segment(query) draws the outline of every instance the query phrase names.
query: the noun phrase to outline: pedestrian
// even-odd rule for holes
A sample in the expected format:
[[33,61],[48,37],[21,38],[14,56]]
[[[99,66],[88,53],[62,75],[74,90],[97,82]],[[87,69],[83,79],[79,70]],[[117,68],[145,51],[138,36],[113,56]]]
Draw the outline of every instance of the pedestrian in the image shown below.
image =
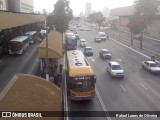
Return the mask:
[[151,56],[151,61],[155,62],[155,56]]
[[60,73],[62,73],[63,65],[64,64],[59,64],[59,69]]

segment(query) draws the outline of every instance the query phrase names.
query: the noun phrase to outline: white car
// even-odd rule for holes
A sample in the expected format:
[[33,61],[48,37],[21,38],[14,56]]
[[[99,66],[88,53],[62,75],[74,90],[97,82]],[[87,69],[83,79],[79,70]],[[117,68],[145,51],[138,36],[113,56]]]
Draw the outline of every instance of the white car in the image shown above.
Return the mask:
[[124,71],[120,64],[116,62],[111,61],[111,63],[110,61],[107,65],[107,72],[110,73],[111,77],[119,77],[123,78],[124,76]]
[[80,39],[80,46],[82,47],[86,47],[87,45],[87,43],[85,39]]
[[160,74],[160,67],[158,67],[158,66],[155,62],[151,61],[143,61],[142,64],[142,68],[147,70],[151,72],[151,73],[155,73]]

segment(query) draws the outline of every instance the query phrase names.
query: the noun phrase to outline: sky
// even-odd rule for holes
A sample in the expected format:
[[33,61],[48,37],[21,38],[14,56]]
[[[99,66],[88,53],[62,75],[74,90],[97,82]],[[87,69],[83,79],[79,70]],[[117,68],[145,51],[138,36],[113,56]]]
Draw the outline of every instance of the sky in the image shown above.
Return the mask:
[[[79,15],[81,11],[82,12],[84,13],[85,9],[85,3],[90,2],[92,5],[92,11],[103,11],[103,8],[108,7],[110,9],[126,6],[132,5],[133,1],[134,0],[69,0],[70,2],[70,7],[73,11],[74,16],[75,15]],[[54,3],[55,4],[57,0],[34,0],[34,11],[38,11],[42,12],[43,9],[46,9],[49,13],[53,11],[54,7]]]

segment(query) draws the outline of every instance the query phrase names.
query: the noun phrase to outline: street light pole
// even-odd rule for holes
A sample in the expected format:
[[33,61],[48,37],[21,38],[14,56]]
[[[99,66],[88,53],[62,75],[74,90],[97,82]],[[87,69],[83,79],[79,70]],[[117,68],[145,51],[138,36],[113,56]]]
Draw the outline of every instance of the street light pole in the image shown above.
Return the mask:
[[47,16],[46,18],[46,80],[50,81],[49,80],[49,67],[48,54],[48,29],[47,25],[48,27]]

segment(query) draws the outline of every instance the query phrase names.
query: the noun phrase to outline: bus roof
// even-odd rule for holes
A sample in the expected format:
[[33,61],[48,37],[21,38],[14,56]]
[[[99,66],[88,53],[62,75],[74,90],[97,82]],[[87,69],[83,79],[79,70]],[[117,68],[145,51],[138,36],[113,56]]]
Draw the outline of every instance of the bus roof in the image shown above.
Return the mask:
[[69,50],[71,51],[67,51],[68,62],[69,74],[69,75],[73,77],[77,76],[81,76],[94,75],[93,71],[86,59],[83,54],[82,51],[78,50]]
[[24,34],[31,34],[32,35],[36,33],[36,31],[29,31]]
[[19,36],[15,38],[9,41],[21,42],[27,39],[29,37],[25,36]]

